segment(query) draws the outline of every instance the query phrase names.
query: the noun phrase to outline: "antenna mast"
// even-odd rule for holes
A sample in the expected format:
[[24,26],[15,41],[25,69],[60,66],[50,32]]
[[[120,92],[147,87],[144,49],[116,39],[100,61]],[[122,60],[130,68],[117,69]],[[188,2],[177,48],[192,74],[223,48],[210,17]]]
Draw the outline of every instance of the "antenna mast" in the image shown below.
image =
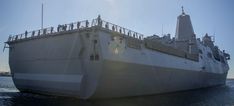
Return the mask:
[[162,25],[162,37],[164,33],[163,27],[163,23]]
[[185,14],[183,5],[181,8],[182,8],[182,14]]
[[43,4],[42,2],[41,13],[41,29],[43,29]]

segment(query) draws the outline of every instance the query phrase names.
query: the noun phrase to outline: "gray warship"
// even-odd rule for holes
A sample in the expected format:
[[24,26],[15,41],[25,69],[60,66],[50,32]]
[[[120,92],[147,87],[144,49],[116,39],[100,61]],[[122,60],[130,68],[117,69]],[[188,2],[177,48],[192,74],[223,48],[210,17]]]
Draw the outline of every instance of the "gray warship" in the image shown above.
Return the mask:
[[161,37],[157,35],[147,36],[109,22],[102,20],[100,16],[90,21],[86,20],[67,24],[60,25],[56,28],[52,27],[31,31],[16,35],[9,37],[5,44],[5,48],[9,48],[9,63],[12,76],[15,85],[19,91],[25,91],[44,94],[76,97],[81,99],[119,97],[147,95],[186,90],[215,86],[220,85],[224,85],[225,83],[229,68],[227,60],[230,60],[230,55],[223,50],[222,52],[214,43],[213,37],[206,34],[202,39],[196,38],[189,15],[182,10],[182,14],[177,17],[177,23],[175,37],[171,38],[170,33]]

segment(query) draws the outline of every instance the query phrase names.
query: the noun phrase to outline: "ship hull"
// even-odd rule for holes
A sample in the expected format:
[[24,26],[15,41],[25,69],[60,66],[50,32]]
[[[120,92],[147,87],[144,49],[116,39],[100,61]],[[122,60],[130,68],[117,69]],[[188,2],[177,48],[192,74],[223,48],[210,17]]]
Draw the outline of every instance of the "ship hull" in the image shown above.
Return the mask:
[[190,60],[176,56],[170,55],[156,51],[146,49],[141,45],[142,49],[136,48],[131,48],[126,45],[126,40],[121,44],[123,51],[116,54],[110,48],[112,35],[114,34],[104,30],[95,29],[97,30],[88,29],[82,31],[82,30],[63,33],[57,33],[40,38],[30,39],[20,42],[9,43],[10,47],[9,56],[9,62],[13,80],[17,88],[21,91],[27,91],[52,95],[59,95],[76,97],[84,99],[93,98],[123,97],[130,96],[149,95],[162,93],[179,91],[200,88],[225,84],[227,73],[219,72],[214,72],[207,70],[200,70],[201,62]]
[[95,93],[93,97],[119,97],[128,96],[149,95],[163,93],[194,89],[198,88],[202,88],[220,85],[224,85],[226,81],[226,74],[220,74],[205,72],[200,72],[191,70],[171,69],[172,68],[158,67],[145,65],[130,63],[121,62],[113,61],[105,61],[104,64],[103,70]]
[[53,75],[23,74],[15,73],[13,79],[16,86],[20,91],[26,91],[44,94],[50,95],[69,96],[81,98],[85,99],[90,98],[103,98],[124,97],[131,96],[148,95],[179,91],[208,87],[220,85],[224,85],[226,80],[226,74],[218,74],[206,72],[200,72],[189,70],[183,70],[158,67],[136,64],[128,63],[113,61],[103,61],[102,65],[103,67],[98,70],[98,78],[89,83],[95,88],[87,90],[87,86],[83,83],[87,83],[81,74],[71,75],[64,73],[64,75]]

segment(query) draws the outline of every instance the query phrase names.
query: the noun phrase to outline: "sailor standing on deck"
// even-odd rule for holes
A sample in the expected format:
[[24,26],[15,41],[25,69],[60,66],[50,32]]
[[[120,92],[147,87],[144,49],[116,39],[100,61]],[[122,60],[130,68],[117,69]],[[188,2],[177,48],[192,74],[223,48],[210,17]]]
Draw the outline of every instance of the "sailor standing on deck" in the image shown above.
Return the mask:
[[73,23],[71,23],[70,26],[70,30],[73,30]]
[[90,26],[89,25],[89,23],[87,19],[86,21],[86,27]]
[[60,25],[58,25],[57,30],[58,33],[60,29]]
[[78,30],[80,26],[80,22],[78,22],[77,24],[77,28]]
[[25,38],[27,38],[27,35],[28,33],[26,29],[25,34]]
[[98,26],[102,26],[102,22],[101,17],[102,16],[98,15],[97,22],[98,22]]

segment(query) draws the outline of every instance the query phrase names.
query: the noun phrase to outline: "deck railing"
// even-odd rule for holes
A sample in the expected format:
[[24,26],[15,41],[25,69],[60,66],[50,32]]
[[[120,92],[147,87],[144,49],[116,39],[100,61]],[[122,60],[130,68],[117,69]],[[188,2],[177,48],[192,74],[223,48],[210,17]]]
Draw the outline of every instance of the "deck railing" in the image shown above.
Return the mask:
[[144,36],[144,35],[139,33],[126,28],[120,26],[103,20],[101,20],[100,15],[98,18],[93,20],[92,25],[95,26],[99,26],[106,29],[122,34],[127,36],[136,38],[142,40]]
[[75,22],[68,24],[58,25],[56,28],[56,30],[54,27],[50,27],[37,30],[31,31],[25,31],[25,33],[18,34],[13,36],[10,35],[7,42],[12,42],[21,40],[26,39],[28,39],[41,36],[48,36],[54,33],[62,32],[67,31],[75,30],[79,30],[92,27],[94,26],[101,27],[108,30],[116,32],[125,36],[133,37],[138,39],[141,40],[143,39],[144,35],[131,30],[117,25],[103,20],[101,20],[100,16],[97,18],[92,20],[91,25],[90,22],[87,20]]

